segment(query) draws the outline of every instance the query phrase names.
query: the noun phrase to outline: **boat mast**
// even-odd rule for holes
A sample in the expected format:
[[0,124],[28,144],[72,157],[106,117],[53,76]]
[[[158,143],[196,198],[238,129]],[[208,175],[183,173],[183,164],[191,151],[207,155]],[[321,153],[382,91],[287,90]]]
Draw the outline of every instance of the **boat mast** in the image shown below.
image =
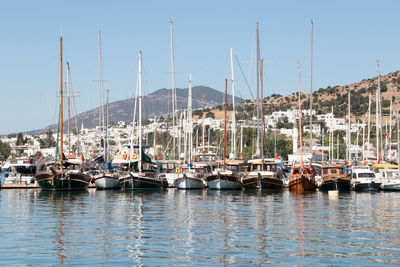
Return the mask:
[[365,123],[364,125],[365,121],[365,116],[363,119],[362,136],[362,159],[364,162],[365,158]]
[[397,126],[397,152],[398,168],[398,175],[400,175],[400,147],[399,143],[400,139],[399,134],[400,133],[399,128],[399,100],[397,97],[397,112],[396,116]]
[[70,147],[71,149],[70,142],[70,98],[71,90],[69,80],[70,82],[70,70],[69,63],[68,60],[66,64],[67,66],[67,94],[68,118],[68,153],[69,155],[71,154]]
[[312,81],[313,67],[313,28],[314,20],[311,19],[311,36],[310,61],[310,144],[311,154],[312,152],[313,143],[312,134],[312,102],[313,98],[312,93],[312,85],[313,79]]
[[133,153],[133,148],[135,129],[136,114],[137,102],[138,95],[139,79],[139,71],[141,63],[139,59],[138,68],[137,79],[135,95],[134,107],[133,112],[132,123],[132,127],[130,145],[129,160],[128,165],[130,170],[130,165],[131,161],[130,158]]
[[339,160],[339,133],[337,133],[337,160]]
[[[379,125],[380,131],[379,130],[380,148],[380,155],[382,158],[383,154],[383,146],[382,127],[382,112],[381,95],[380,76],[380,68],[379,60],[377,60],[377,65],[378,83],[378,100],[377,98],[378,106]],[[377,137],[378,139],[378,136]]]
[[108,142],[108,113],[109,95],[109,91],[107,88],[106,93],[106,115],[105,130],[105,134],[104,147],[105,145],[104,159],[105,167],[104,165],[105,170],[107,169],[107,165],[108,157],[107,159]]
[[303,167],[303,156],[302,139],[302,134],[301,117],[301,104],[300,99],[301,95],[300,88],[300,71],[299,62],[297,62],[298,83],[298,101],[299,119],[299,132],[300,142],[299,146],[300,152],[300,165],[302,169]]
[[173,37],[173,20],[171,19],[169,20],[170,26],[170,36],[171,56],[171,65],[172,85],[172,103],[173,131],[173,157],[175,160],[176,152],[176,144],[175,135],[176,131],[175,127],[176,121],[175,122],[176,104],[176,83],[174,67],[174,56]]
[[233,108],[232,113],[232,127],[231,146],[231,153],[233,154],[233,158],[236,158],[236,130],[235,103],[235,96],[234,77],[233,58],[233,50],[231,47],[230,51],[231,71],[232,92],[232,104]]
[[347,138],[347,147],[346,160],[351,161],[351,153],[350,149],[351,143],[351,137],[350,126],[351,122],[350,105],[350,90],[349,88],[348,97],[348,121]]
[[[154,157],[153,157],[155,161],[156,159],[156,142],[157,132],[157,128],[155,124],[154,128],[154,132],[153,145]],[[156,118],[154,118],[154,122],[156,122]]]
[[371,124],[371,102],[372,96],[371,98],[371,93],[369,93],[369,98],[368,115],[368,134],[367,139],[368,151],[368,155],[369,153],[370,138]]
[[240,148],[240,157],[242,160],[243,156],[243,123],[245,122],[242,122],[241,127],[241,133]]
[[224,112],[224,147],[223,164],[223,169],[225,170],[226,159],[227,145],[227,79],[225,79],[225,103],[224,107],[225,111]]
[[189,127],[189,158],[188,156],[190,165],[191,164],[192,156],[192,152],[193,142],[192,137],[193,139],[193,134],[192,115],[192,89],[191,84],[192,80],[192,76],[190,73],[189,77],[189,81],[188,98],[188,109]]
[[261,171],[265,170],[264,169],[264,125],[263,106],[263,101],[264,103],[263,94],[263,59],[261,59],[260,64],[260,96],[261,100],[260,107],[261,127]]
[[256,107],[257,113],[257,135],[256,150],[256,154],[257,156],[260,155],[260,113],[259,115],[260,107],[260,100],[259,93],[260,95],[259,84],[259,69],[260,57],[259,38],[259,24],[257,20],[256,27],[256,73],[257,83],[256,81],[257,87],[257,99],[256,104],[257,102],[257,109]]
[[139,112],[138,121],[139,141],[139,151],[138,160],[139,158],[138,165],[138,170],[141,171],[142,171],[142,117],[142,91],[142,51],[139,51],[139,95],[138,93],[139,101],[139,108],[138,106]]
[[63,67],[62,48],[62,37],[60,37],[60,141],[61,139],[60,146],[60,168],[62,171],[63,167]]
[[[331,150],[330,148],[331,154],[330,161],[333,162],[334,154],[334,140],[333,136],[334,137],[333,127],[332,123],[333,125],[333,119],[331,121],[330,139],[331,141],[330,140]],[[331,110],[332,116],[333,117],[333,106],[331,106]]]
[[389,134],[386,135],[386,144],[387,150],[391,149],[391,145],[392,137],[391,139],[392,133],[392,98],[390,101],[390,108],[389,125]]
[[103,86],[102,73],[101,54],[101,31],[99,31],[98,34],[98,51],[99,69],[99,82],[100,100],[99,119],[100,128],[101,126],[103,130],[104,128],[104,116],[103,97]]

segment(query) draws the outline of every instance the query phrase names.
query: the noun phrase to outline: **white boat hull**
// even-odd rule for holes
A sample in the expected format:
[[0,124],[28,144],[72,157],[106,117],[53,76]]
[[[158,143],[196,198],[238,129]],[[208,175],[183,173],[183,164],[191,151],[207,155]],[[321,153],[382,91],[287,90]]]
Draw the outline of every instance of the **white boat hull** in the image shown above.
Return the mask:
[[97,189],[119,189],[120,187],[118,178],[105,176],[104,177],[100,177],[95,179],[95,184]]
[[204,186],[203,181],[199,179],[189,178],[179,178],[175,180],[175,186],[179,189],[200,189],[204,188]]
[[396,182],[398,183],[391,183],[385,184],[381,184],[381,188],[384,190],[393,191],[400,191],[400,182]]
[[238,182],[231,181],[222,179],[216,179],[208,182],[208,187],[209,189],[220,190],[234,190],[241,189],[241,184]]

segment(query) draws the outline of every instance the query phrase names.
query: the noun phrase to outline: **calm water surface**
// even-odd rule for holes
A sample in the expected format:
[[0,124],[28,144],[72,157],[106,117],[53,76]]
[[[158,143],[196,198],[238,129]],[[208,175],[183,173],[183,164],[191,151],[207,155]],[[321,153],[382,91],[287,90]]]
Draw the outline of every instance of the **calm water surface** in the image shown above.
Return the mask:
[[210,265],[221,264],[252,265],[263,264],[306,265],[375,265],[400,264],[400,193],[353,193],[342,194],[337,198],[329,198],[327,194],[319,192],[301,195],[288,192],[270,193],[255,191],[181,191],[171,189],[164,191],[136,192],[103,191],[67,192],[45,192],[38,190],[0,190],[0,265],[70,264],[83,265]]

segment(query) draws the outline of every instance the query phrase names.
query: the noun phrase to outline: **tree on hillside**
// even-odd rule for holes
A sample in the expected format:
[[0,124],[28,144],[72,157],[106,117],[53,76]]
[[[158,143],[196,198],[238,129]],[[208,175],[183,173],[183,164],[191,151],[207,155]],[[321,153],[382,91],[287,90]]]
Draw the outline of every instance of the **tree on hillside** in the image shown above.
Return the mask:
[[206,114],[206,118],[210,118],[214,119],[215,117],[213,112],[212,111],[208,111]]
[[192,114],[194,115],[192,116],[198,115],[196,116],[202,117],[203,115],[203,111],[199,109],[195,110],[194,110]]
[[16,145],[19,146],[24,144],[24,142],[23,138],[22,133],[18,133],[17,138]]
[[9,144],[9,143],[4,142],[0,141],[0,161],[4,161],[10,156],[11,152],[11,148]]
[[39,138],[40,148],[46,148],[55,147],[56,145],[56,141],[53,137],[53,134],[51,130],[50,129],[47,133],[46,131],[46,136],[44,140],[40,139]]

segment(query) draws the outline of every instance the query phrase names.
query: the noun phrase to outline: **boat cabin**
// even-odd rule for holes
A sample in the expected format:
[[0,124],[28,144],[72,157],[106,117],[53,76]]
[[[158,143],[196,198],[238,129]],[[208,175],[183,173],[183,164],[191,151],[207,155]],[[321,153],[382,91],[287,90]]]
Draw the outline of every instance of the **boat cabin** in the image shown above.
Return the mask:
[[292,175],[304,174],[308,175],[312,175],[313,173],[311,169],[311,168],[305,166],[301,167],[302,166],[297,166],[293,168]]
[[323,166],[322,169],[322,176],[333,175],[346,175],[345,170],[344,172],[344,167],[340,166]]
[[174,160],[160,160],[162,161],[158,161],[161,165],[161,172],[166,173],[173,173],[177,172],[178,169],[178,172],[180,168],[182,163],[180,162],[182,161]]
[[[263,171],[277,172],[278,168],[277,164],[273,161],[272,161],[265,159],[263,163]],[[249,160],[248,163],[248,171],[261,171],[262,165],[262,163],[260,159],[255,159],[257,160]]]

